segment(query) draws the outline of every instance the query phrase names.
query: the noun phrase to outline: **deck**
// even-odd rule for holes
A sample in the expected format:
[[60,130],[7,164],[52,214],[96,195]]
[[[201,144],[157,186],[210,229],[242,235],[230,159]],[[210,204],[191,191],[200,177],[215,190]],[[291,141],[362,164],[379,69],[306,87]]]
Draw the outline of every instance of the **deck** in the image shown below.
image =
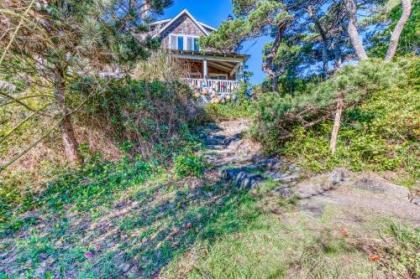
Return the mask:
[[194,92],[194,96],[199,99],[201,99],[206,102],[212,102],[214,103],[225,102],[234,98],[234,94],[239,90],[240,86],[240,81],[232,80],[208,79],[184,78],[183,81],[188,85],[189,85]]

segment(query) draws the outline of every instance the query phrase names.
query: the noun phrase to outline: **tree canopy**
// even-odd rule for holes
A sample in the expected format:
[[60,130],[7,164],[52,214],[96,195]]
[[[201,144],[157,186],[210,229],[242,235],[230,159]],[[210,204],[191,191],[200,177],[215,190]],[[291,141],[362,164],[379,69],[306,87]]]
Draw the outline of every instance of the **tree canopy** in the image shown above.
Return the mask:
[[[32,116],[44,115],[56,121],[61,130],[66,156],[73,162],[82,162],[72,124],[71,115],[80,105],[70,107],[69,102],[69,85],[72,81],[88,76],[95,78],[103,71],[119,72],[133,65],[137,59],[147,58],[149,49],[157,47],[157,42],[147,39],[140,41],[133,34],[147,31],[147,24],[154,14],[159,14],[172,2],[168,0],[149,1],[95,0],[80,1],[76,0],[53,0],[49,1],[39,0],[5,0],[0,5],[0,32],[2,36],[0,43],[1,54],[0,61],[0,79],[12,84],[16,90],[12,92],[2,89],[0,92],[7,102],[17,103],[23,107],[25,113],[32,112]],[[34,85],[46,88],[52,88],[54,93],[48,101],[38,109],[32,108],[19,100],[16,94]],[[97,87],[92,93],[101,91],[97,82]],[[15,159],[19,158],[23,153],[18,155]]]
[[[362,60],[368,58],[367,48],[371,48],[374,42],[369,35],[370,29],[380,30],[391,25],[388,15],[383,16],[386,12],[385,5],[387,1],[383,0],[340,0],[335,1],[325,0],[295,1],[281,0],[233,0],[235,18],[224,22],[219,30],[201,42],[204,46],[231,51],[237,48],[246,40],[265,35],[271,35],[273,39],[264,49],[263,68],[271,82],[271,90],[277,90],[290,92],[297,88],[296,80],[315,76],[326,77],[340,68],[343,62],[357,59]],[[389,48],[386,60],[393,59],[401,31],[410,15],[411,1],[402,0],[402,14],[398,15],[399,24],[394,24],[389,32],[394,34],[392,40],[386,44]]]

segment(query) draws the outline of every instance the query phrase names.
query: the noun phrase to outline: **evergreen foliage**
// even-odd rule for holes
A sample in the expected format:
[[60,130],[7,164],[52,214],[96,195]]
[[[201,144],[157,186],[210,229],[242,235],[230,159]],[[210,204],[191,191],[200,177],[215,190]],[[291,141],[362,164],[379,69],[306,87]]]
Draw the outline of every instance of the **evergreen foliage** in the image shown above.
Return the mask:
[[[302,165],[315,172],[327,171],[337,166],[345,166],[353,170],[360,171],[368,169],[378,171],[391,170],[395,171],[402,170],[411,175],[405,183],[413,185],[418,178],[419,166],[417,162],[418,150],[416,139],[419,135],[418,126],[419,112],[418,103],[420,102],[418,92],[419,62],[417,58],[401,59],[398,63],[387,63],[371,61],[362,63],[357,66],[348,66],[341,70],[333,77],[296,96],[280,97],[277,92],[265,95],[258,101],[258,111],[254,128],[254,137],[262,141],[268,151],[285,154],[300,161]],[[336,95],[340,92],[344,93],[346,110],[340,131],[337,154],[331,155],[329,144],[332,124],[331,120],[335,107]]]
[[[399,46],[397,50],[397,55],[401,56],[408,55],[418,55],[420,47],[420,1],[414,0],[412,7],[412,12],[409,20],[403,30],[400,41]],[[392,8],[386,15],[386,17],[391,23],[383,29],[376,31],[372,37],[373,44],[370,52],[373,56],[378,57],[383,57],[386,52],[390,35],[401,15],[402,11],[401,6],[397,5]]]
[[[50,117],[50,130],[33,141],[25,151],[3,164],[2,169],[17,161],[58,127],[61,131],[63,146],[67,157],[73,164],[82,164],[83,160],[76,137],[72,121],[72,114],[83,106],[92,96],[91,94],[72,108],[66,101],[71,98],[68,86],[73,80],[87,75],[97,79],[105,71],[115,73],[128,71],[138,59],[147,58],[149,49],[155,48],[159,45],[153,39],[140,42],[134,37],[134,33],[147,31],[146,13],[158,13],[171,2],[166,0],[151,1],[104,1],[100,0],[78,1],[38,1],[33,0],[19,1],[11,0],[0,3],[0,30],[3,35],[0,41],[2,51],[0,63],[0,79],[15,85],[16,91],[6,92],[2,88],[0,92],[3,99],[20,105],[24,118],[42,115]],[[51,102],[45,102],[42,113],[20,101],[13,96],[34,86],[44,87],[53,91]],[[101,88],[98,81],[97,87],[93,92],[102,92],[107,86]]]
[[[376,45],[378,38],[371,40],[371,30],[377,30],[388,29],[380,40],[384,45],[389,46],[389,35],[393,30],[402,12],[392,14],[393,24],[388,20],[389,16],[384,16],[383,12],[386,1],[380,0],[358,1],[354,0],[332,1],[325,0],[319,1],[300,1],[238,0],[233,2],[236,18],[223,23],[220,29],[213,33],[202,42],[204,46],[227,50],[237,49],[243,41],[265,35],[273,36],[273,41],[267,44],[263,53],[263,67],[269,83],[268,91],[278,91],[284,93],[290,93],[298,89],[300,80],[319,77],[326,78],[342,67],[344,61],[367,58],[361,38],[364,38],[366,46]],[[360,23],[357,23],[356,12],[360,17]],[[407,27],[406,34],[409,30],[414,27]],[[386,49],[382,48],[384,58]],[[412,17],[411,22],[416,19]],[[398,10],[398,5],[394,10]]]

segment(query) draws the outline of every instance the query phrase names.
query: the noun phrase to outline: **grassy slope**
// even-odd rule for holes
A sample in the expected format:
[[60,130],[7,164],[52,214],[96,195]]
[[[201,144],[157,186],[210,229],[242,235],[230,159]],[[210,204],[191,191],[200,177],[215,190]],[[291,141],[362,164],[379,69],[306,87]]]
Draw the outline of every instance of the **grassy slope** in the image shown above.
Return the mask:
[[[333,124],[332,120],[325,121],[311,129],[306,130],[296,127],[294,131],[294,138],[286,142],[278,143],[277,135],[276,119],[283,117],[283,114],[275,115],[275,107],[282,107],[282,100],[275,103],[262,100],[263,108],[273,110],[273,120],[257,120],[256,124],[263,128],[259,134],[269,151],[288,156],[298,161],[301,166],[313,172],[324,172],[338,166],[346,167],[354,171],[369,170],[380,172],[391,171],[395,173],[396,182],[409,186],[414,186],[419,180],[419,153],[418,138],[420,134],[419,126],[420,112],[420,96],[419,92],[420,62],[418,58],[404,59],[393,65],[383,65],[377,69],[379,75],[387,75],[386,67],[396,70],[403,75],[400,79],[395,75],[384,80],[389,80],[392,84],[382,85],[372,91],[361,105],[349,109],[344,113],[337,143],[337,153],[332,157],[329,147],[331,132]],[[365,88],[376,88],[372,80],[364,80],[363,75],[358,76],[353,73],[352,80],[346,80],[350,89],[349,95]],[[313,104],[321,106],[324,100],[317,101],[317,97],[322,95],[324,91],[328,92],[330,80],[321,84],[308,94],[309,99],[314,99]],[[346,78],[346,75],[340,74],[335,79]],[[306,97],[304,96],[296,96],[297,101]],[[336,91],[332,91],[333,97]]]
[[[107,278],[111,275],[149,278],[158,274],[164,278],[335,278],[369,278],[384,271],[396,274],[420,274],[420,262],[415,252],[420,243],[419,231],[374,218],[361,226],[345,227],[333,221],[344,214],[328,207],[318,221],[297,212],[293,200],[282,200],[270,195],[270,184],[255,193],[240,191],[227,184],[219,182],[208,183],[196,178],[179,179],[170,172],[150,163],[123,161],[116,163],[94,165],[77,173],[71,173],[50,184],[47,191],[40,196],[24,198],[20,212],[7,216],[7,221],[1,223],[0,240],[0,278],[5,277],[5,273],[30,277],[54,276],[58,277]],[[399,126],[393,125],[396,130],[386,130],[392,135],[407,125],[413,111],[418,111],[417,103],[412,101],[418,91],[414,82],[395,95],[386,90],[377,95],[353,114],[364,118],[344,123],[340,138],[361,138],[398,119],[405,119]],[[330,123],[326,123],[325,134],[304,135],[302,143],[298,139],[288,147],[290,154],[297,152],[299,143],[306,154],[317,154],[319,147],[327,144]],[[383,123],[373,121],[368,112],[373,112],[382,116]],[[353,151],[334,164],[345,162],[354,155]],[[184,173],[184,160],[179,159],[180,170],[173,173]],[[331,166],[318,158],[307,162],[316,161],[323,166]],[[348,148],[341,140],[339,149]],[[294,153],[302,160],[308,160],[298,155],[304,153]],[[195,162],[190,172],[195,173]],[[369,251],[364,250],[365,245],[371,247]],[[9,212],[14,212],[13,208],[5,208]],[[363,119],[369,120],[363,127]],[[363,142],[360,148],[367,148]],[[389,145],[381,145],[381,150]],[[400,110],[402,104],[408,105]]]
[[[293,201],[280,200],[270,196],[269,191],[264,193],[247,193],[250,197],[233,211],[225,212],[212,227],[224,226],[223,233],[215,242],[201,239],[188,253],[179,256],[161,274],[163,278],[331,278],[376,278],[384,273],[402,276],[420,274],[420,262],[416,255],[416,248],[420,243],[420,232],[374,215],[364,222],[351,225],[338,222],[340,218],[345,220],[347,215],[333,207],[327,207],[319,219],[300,213],[294,206]],[[237,222],[238,218],[248,221],[240,231],[232,233],[229,224]],[[382,242],[381,237],[387,239],[386,243]],[[246,218],[246,216],[257,216],[253,218]]]
[[[58,277],[97,278],[109,278],[109,275],[136,278],[149,278],[157,274],[164,278],[267,278],[306,278],[310,276],[317,278],[368,278],[380,268],[394,269],[399,266],[405,272],[406,260],[413,267],[413,253],[420,242],[419,233],[409,229],[403,234],[398,226],[397,234],[387,233],[387,242],[398,238],[404,245],[394,246],[387,250],[387,255],[395,251],[394,263],[387,262],[383,268],[381,263],[369,261],[368,255],[355,240],[378,238],[379,228],[388,228],[388,224],[374,220],[361,228],[347,228],[335,222],[337,215],[344,214],[327,208],[319,221],[295,211],[294,200],[283,200],[269,194],[273,185],[266,184],[256,192],[243,191],[222,182],[205,182],[196,178],[173,179],[175,175],[143,163],[122,163],[97,167],[88,172],[64,177],[50,187],[49,191],[32,201],[31,210],[15,216],[6,225],[0,236],[0,279],[7,272],[13,278],[18,274],[33,277],[53,276]],[[401,251],[407,251],[401,258]]]

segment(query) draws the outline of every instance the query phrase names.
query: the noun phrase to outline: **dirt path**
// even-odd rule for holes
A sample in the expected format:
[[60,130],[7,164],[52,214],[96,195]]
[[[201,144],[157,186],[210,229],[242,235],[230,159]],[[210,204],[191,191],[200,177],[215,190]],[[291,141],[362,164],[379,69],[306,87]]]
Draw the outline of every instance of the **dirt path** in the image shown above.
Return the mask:
[[396,185],[373,173],[355,173],[342,169],[337,169],[329,173],[308,178],[296,165],[278,158],[271,158],[264,156],[260,145],[252,141],[245,136],[249,126],[248,122],[244,120],[233,120],[211,125],[203,130],[207,147],[203,155],[213,167],[210,171],[212,175],[216,173],[227,181],[240,188],[253,189],[267,181],[275,182],[278,186],[272,191],[283,198],[297,198],[300,211],[315,216],[321,216],[326,207],[333,207],[344,213],[345,217],[342,221],[349,222],[374,216],[387,217],[392,217],[402,221],[411,223],[420,227],[420,199],[411,197],[410,193],[407,188]]

